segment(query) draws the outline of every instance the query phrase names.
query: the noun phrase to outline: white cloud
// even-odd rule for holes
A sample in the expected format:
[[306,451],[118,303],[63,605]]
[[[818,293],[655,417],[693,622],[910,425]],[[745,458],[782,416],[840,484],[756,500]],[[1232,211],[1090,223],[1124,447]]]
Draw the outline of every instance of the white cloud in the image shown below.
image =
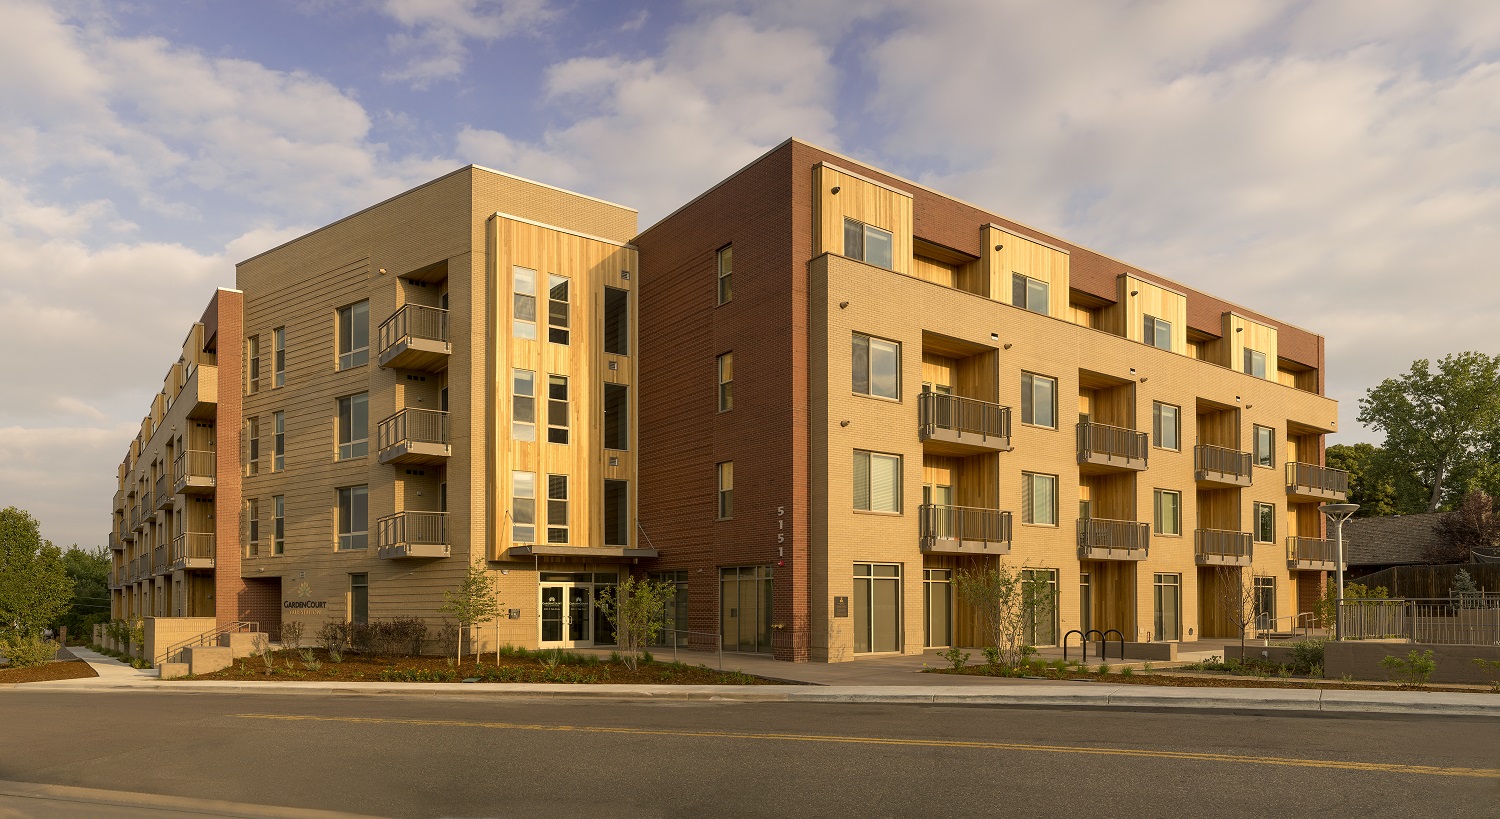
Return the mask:
[[402,68],[386,73],[388,79],[410,82],[414,87],[424,88],[434,81],[452,79],[462,74],[468,61],[468,41],[491,42],[512,34],[533,31],[536,26],[556,16],[544,0],[384,0],[382,11],[405,27],[403,31],[391,36],[390,43],[393,53],[407,57],[407,62]]
[[76,426],[53,424],[42,427],[0,427],[0,462],[6,466],[0,473],[0,496],[6,499],[2,505],[20,505],[41,522],[42,536],[64,548],[75,543],[84,549],[105,545],[110,525],[109,502],[117,488],[113,465],[118,463],[123,453],[121,446],[140,427],[136,424],[103,424]]

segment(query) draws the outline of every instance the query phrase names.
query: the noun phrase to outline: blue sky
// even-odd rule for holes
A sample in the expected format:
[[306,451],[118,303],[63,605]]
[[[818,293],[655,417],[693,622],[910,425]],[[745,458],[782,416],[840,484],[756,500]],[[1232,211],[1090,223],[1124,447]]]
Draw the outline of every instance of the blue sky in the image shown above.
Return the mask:
[[1327,336],[1331,395],[1341,401],[1341,441],[1368,439],[1354,421],[1363,390],[1420,358],[1473,349],[1495,354],[1500,294],[1500,4],[1492,2],[1027,2],[1023,0],[797,0],[618,3],[540,0],[269,0],[251,3],[0,0],[0,344],[13,353],[0,358],[0,504],[32,509],[56,542],[103,543],[115,466],[191,323],[215,286],[234,284],[234,262],[471,161],[640,208],[642,227],[793,134]]

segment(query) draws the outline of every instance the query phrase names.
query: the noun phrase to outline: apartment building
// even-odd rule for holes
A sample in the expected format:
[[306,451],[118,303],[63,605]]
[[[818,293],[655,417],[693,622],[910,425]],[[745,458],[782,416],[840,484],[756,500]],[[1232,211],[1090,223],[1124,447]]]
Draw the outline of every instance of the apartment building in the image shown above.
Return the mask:
[[[612,641],[592,601],[634,563],[655,553],[639,545],[635,521],[637,352],[635,210],[471,165],[238,264],[236,291],[219,291],[216,323],[196,325],[183,354],[218,360],[217,405],[209,394],[207,431],[184,439],[177,380],[204,384],[213,366],[177,364],[120,473],[116,616],[184,617],[208,614],[216,627],[257,630],[275,636],[285,622],[300,621],[309,637],[326,621],[419,616],[437,624],[444,591],[457,588],[469,565],[484,565],[497,581],[506,617],[477,633],[484,644],[563,645]],[[215,559],[185,567],[203,570],[187,608],[162,604],[172,561],[149,562],[173,538],[206,545]],[[156,508],[200,511],[137,530],[130,525],[140,510]],[[204,451],[209,492],[198,495],[190,467]],[[185,452],[189,480],[159,477]]]
[[1055,645],[1073,630],[1117,631],[1127,643],[1236,636],[1216,602],[1225,566],[1255,586],[1261,626],[1284,628],[1314,598],[1332,559],[1316,505],[1344,496],[1346,475],[1323,466],[1324,436],[1336,430],[1337,406],[1325,396],[1323,338],[845,158],[792,139],[637,236],[641,262],[641,522],[661,552],[649,570],[676,580],[686,603],[673,613],[676,627],[720,636],[725,647],[793,660],[837,661],[981,642],[973,612],[953,595],[954,574],[977,561],[1001,560],[1056,588],[1057,607],[1032,621],[1028,641]]

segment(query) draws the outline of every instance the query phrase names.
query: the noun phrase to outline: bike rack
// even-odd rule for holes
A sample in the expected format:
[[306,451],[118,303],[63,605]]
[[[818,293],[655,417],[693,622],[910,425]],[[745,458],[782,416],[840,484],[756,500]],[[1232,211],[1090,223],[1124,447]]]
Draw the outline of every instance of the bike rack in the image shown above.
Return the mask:
[[1120,650],[1120,660],[1124,662],[1125,656],[1123,634],[1119,630],[1111,629],[1106,631],[1101,635],[1100,658],[1105,660],[1106,656],[1108,634],[1112,633],[1117,635],[1117,640]]
[[1084,635],[1082,631],[1076,629],[1067,632],[1062,643],[1063,653],[1063,661],[1067,662],[1068,640],[1073,634],[1079,634],[1081,643],[1080,647],[1083,651],[1085,661],[1086,659],[1086,644],[1084,641]]

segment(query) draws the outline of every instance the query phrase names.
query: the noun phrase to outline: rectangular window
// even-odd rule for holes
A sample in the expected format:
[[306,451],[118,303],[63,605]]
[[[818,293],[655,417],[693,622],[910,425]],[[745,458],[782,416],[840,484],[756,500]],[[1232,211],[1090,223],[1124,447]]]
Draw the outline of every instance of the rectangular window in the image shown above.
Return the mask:
[[1049,283],[1044,281],[1013,272],[1012,281],[1012,304],[1028,311],[1044,315],[1049,314]]
[[1047,646],[1056,645],[1058,632],[1057,619],[1057,585],[1058,571],[1054,569],[1022,569],[1022,604],[1025,620],[1023,624],[1023,644],[1034,646]]
[[717,356],[718,390],[717,394],[718,404],[718,412],[726,412],[733,409],[733,355],[731,351]]
[[1155,497],[1154,533],[1158,535],[1181,535],[1181,494],[1177,491],[1156,489]]
[[516,471],[512,473],[512,542],[516,544],[531,544],[536,542],[536,473]]
[[1169,351],[1172,349],[1171,336],[1171,324],[1161,319],[1146,315],[1144,319],[1143,340],[1145,344]]
[[569,483],[567,475],[548,474],[547,479],[547,542],[553,544],[565,544],[569,542]]
[[536,303],[537,271],[514,265],[513,270],[513,337],[520,339],[536,340],[537,336],[537,308]]
[[549,375],[548,418],[548,443],[569,444],[569,413],[568,380],[565,376]]
[[854,506],[855,510],[897,513],[902,512],[902,460],[901,456],[855,450],[853,457],[853,486]]
[[716,465],[717,477],[717,518],[721,520],[733,518],[734,463],[730,462],[722,462]]
[[251,336],[246,339],[246,358],[247,394],[254,394],[259,392],[260,372],[260,353],[259,336]]
[[1254,598],[1254,611],[1256,628],[1260,630],[1273,630],[1276,624],[1276,578],[1272,576],[1258,576],[1253,578]]
[[853,391],[857,394],[893,399],[900,399],[900,363],[901,355],[899,343],[871,337],[860,333],[854,333],[852,347],[852,375]]
[[1043,474],[1022,472],[1022,523],[1052,526],[1058,525],[1057,476]]
[[535,372],[517,369],[512,371],[513,389],[512,418],[512,438],[517,441],[536,441]]
[[1254,506],[1254,515],[1255,525],[1254,538],[1256,542],[1271,543],[1275,541],[1275,504],[1256,502]]
[[259,554],[260,530],[260,509],[258,499],[247,499],[245,503],[245,512],[247,524],[247,532],[248,554],[254,556]]
[[369,301],[361,302],[342,308],[338,312],[339,334],[339,369],[344,370],[368,364],[369,352]]
[[1253,443],[1254,449],[1253,456],[1254,462],[1257,466],[1268,467],[1274,467],[1275,432],[1273,428],[1253,424]]
[[1245,348],[1244,351],[1244,372],[1252,375],[1258,378],[1266,378],[1266,357],[1265,353]]
[[1153,402],[1153,443],[1156,447],[1165,449],[1180,450],[1181,446],[1180,437],[1180,407],[1160,402]]
[[606,286],[604,302],[604,349],[607,354],[626,355],[630,354],[629,335],[630,324],[629,315],[629,291]]
[[614,450],[629,450],[629,387],[622,385],[605,383],[604,388],[604,448]]
[[273,414],[273,457],[272,472],[285,471],[285,411],[278,411]]
[[627,547],[630,541],[628,481],[604,480],[604,529],[605,545]]
[[338,399],[339,451],[339,460],[368,456],[369,421],[368,414],[368,393],[362,393]]
[[342,550],[362,550],[368,547],[368,485],[337,488],[338,540],[337,549]]
[[566,277],[553,274],[549,276],[549,309],[548,314],[549,342],[564,345],[569,344],[570,336],[569,292],[570,280]]
[[1054,378],[1023,372],[1021,389],[1022,407],[1022,423],[1045,427],[1056,428],[1057,422],[1057,382]]
[[732,300],[732,245],[720,249],[717,255],[718,267],[717,304],[722,305]]
[[364,573],[350,574],[350,607],[349,616],[352,623],[363,625],[368,623],[369,614],[368,607],[368,575]]
[[901,568],[899,564],[855,563],[854,567],[853,612],[856,653],[892,652],[901,651]]
[[923,582],[924,647],[946,647],[952,645],[953,595],[951,569],[923,569]]
[[847,218],[844,223],[845,227],[845,256],[887,269],[892,269],[892,234],[888,231]]
[[255,475],[259,473],[260,446],[259,429],[259,417],[250,417],[245,420],[246,475]]
[[285,385],[286,359],[285,327],[278,327],[273,330],[273,387],[278,388]]
[[1154,640],[1173,641],[1181,639],[1181,576],[1177,574],[1154,574]]
[[281,495],[273,496],[273,554],[278,555],[284,554],[285,540],[285,498]]

